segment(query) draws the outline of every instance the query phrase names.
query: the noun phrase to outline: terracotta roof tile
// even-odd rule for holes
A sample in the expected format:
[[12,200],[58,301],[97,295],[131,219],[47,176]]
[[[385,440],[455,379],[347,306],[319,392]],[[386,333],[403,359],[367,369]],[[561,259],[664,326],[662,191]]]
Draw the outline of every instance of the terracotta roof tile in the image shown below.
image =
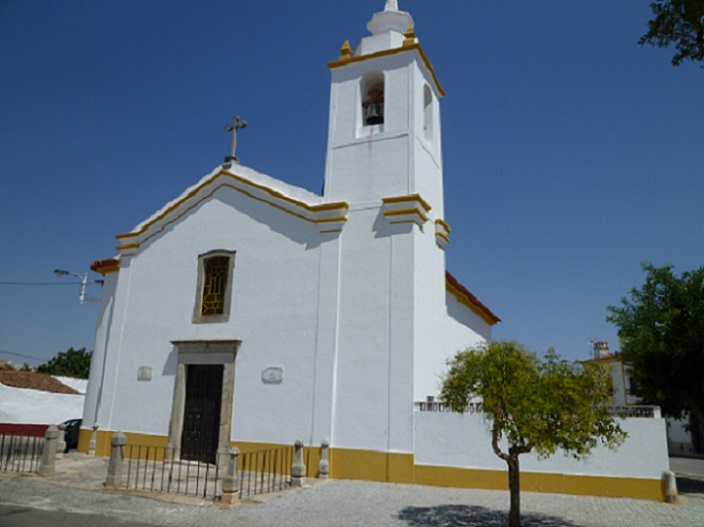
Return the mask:
[[497,316],[463,285],[448,271],[446,271],[446,281],[450,284],[465,297],[465,300],[479,311],[482,316],[492,325],[502,321],[498,316]]

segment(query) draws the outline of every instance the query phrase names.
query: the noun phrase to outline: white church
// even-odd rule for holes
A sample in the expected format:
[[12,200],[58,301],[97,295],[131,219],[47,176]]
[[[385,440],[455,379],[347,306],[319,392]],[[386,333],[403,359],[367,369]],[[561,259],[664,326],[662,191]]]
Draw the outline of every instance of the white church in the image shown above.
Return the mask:
[[[354,51],[346,42],[338,59],[329,64],[331,75],[329,128],[323,192],[321,196],[241,165],[234,154],[191,187],[127,233],[118,235],[118,257],[96,261],[91,268],[105,277],[79,449],[87,452],[92,426],[97,425],[97,453],[107,455],[111,434],[121,429],[132,443],[177,447],[183,458],[210,461],[234,444],[244,451],[291,444],[300,438],[311,449],[330,442],[330,477],[428,484],[506,488],[505,466],[491,451],[485,423],[476,415],[418,412],[416,402],[437,394],[446,360],[460,350],[487,340],[499,318],[445,269],[445,251],[451,230],[444,219],[440,111],[443,89],[415,34],[412,15],[399,9],[395,0],[387,0],[383,12],[375,13],[367,25],[371,35],[363,38]],[[663,461],[656,444],[648,460],[636,452],[616,463],[607,451],[592,467],[557,460],[556,464],[525,461],[524,489],[660,498]],[[658,438],[660,420],[652,419],[634,431]]]

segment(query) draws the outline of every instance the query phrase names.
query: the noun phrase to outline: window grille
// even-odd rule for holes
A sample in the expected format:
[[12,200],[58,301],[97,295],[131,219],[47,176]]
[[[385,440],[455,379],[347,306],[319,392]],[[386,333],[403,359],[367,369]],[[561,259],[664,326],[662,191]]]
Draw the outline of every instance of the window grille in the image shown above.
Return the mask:
[[201,315],[205,316],[212,315],[219,315],[224,313],[224,306],[225,294],[227,286],[228,271],[230,258],[225,256],[215,256],[205,260],[204,265],[204,273],[203,296],[201,310]]

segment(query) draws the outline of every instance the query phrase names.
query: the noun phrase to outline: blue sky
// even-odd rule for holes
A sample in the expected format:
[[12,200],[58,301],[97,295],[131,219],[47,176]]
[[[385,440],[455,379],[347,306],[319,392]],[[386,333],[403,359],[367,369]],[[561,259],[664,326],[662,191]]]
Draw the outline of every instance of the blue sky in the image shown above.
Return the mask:
[[[636,45],[650,17],[648,2],[632,0],[545,0],[541,1],[399,0],[400,7],[414,15],[417,35],[448,95],[441,102],[447,220],[452,229],[447,268],[502,319],[493,336],[519,340],[538,353],[553,344],[567,358],[586,359],[589,339],[607,340],[617,349],[615,328],[605,322],[606,308],[644,280],[641,261],[674,265],[677,272],[704,266],[704,70],[691,62],[676,69],[669,64],[672,51]],[[324,172],[330,76],[327,66],[347,38],[355,48],[371,15],[383,8],[384,0],[326,1],[253,0],[191,1],[1,0],[0,17],[0,282],[64,283],[76,281],[52,275],[56,267],[84,274],[92,261],[115,255],[115,235],[129,230],[220,163],[229,150],[230,137],[222,128],[236,112],[250,123],[239,138],[238,155],[244,165],[319,193]],[[37,364],[72,346],[92,349],[98,304],[78,304],[78,285],[21,286],[1,284],[0,289],[0,359]]]

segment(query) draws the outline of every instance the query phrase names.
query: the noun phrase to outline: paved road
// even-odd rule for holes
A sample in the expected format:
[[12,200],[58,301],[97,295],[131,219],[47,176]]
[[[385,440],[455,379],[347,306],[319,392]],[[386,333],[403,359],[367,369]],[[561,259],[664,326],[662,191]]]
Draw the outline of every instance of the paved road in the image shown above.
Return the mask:
[[0,527],[7,527],[123,527],[157,527],[153,524],[123,522],[113,516],[108,516],[101,514],[71,513],[63,511],[48,511],[26,507],[12,506],[5,506],[0,503]]
[[[0,476],[0,527],[50,526],[55,527],[146,527],[161,526],[184,527],[207,525],[211,527],[354,527],[358,526],[391,527],[491,527],[506,525],[508,492],[467,490],[348,481],[317,482],[313,486],[269,496],[230,509],[208,501],[169,495],[157,495],[159,499],[120,492],[106,492],[102,490],[107,460],[74,453],[57,462],[57,475],[49,479],[4,474]],[[523,527],[704,527],[704,461],[672,458],[670,468],[678,474],[678,485],[683,495],[679,505],[636,500],[527,493],[522,494]]]
[[669,459],[670,465],[670,469],[677,474],[689,475],[693,475],[704,479],[704,459],[696,458],[686,458],[672,457]]
[[[36,477],[0,476],[0,522],[14,521],[23,515],[49,513],[51,527],[74,527],[75,514],[87,515],[85,526],[119,525],[118,520],[130,527],[150,525],[181,527],[298,527],[497,527],[506,525],[508,493],[499,491],[468,490],[336,480],[319,483],[312,487],[287,491],[265,499],[262,503],[245,504],[232,509],[190,498],[170,498],[172,503],[123,493],[113,493],[69,487]],[[531,527],[704,527],[704,495],[684,497],[681,505],[671,505],[650,501],[528,493],[522,493],[523,526]],[[29,525],[18,523],[0,523],[4,527]],[[48,516],[37,516],[38,522],[44,522]]]

